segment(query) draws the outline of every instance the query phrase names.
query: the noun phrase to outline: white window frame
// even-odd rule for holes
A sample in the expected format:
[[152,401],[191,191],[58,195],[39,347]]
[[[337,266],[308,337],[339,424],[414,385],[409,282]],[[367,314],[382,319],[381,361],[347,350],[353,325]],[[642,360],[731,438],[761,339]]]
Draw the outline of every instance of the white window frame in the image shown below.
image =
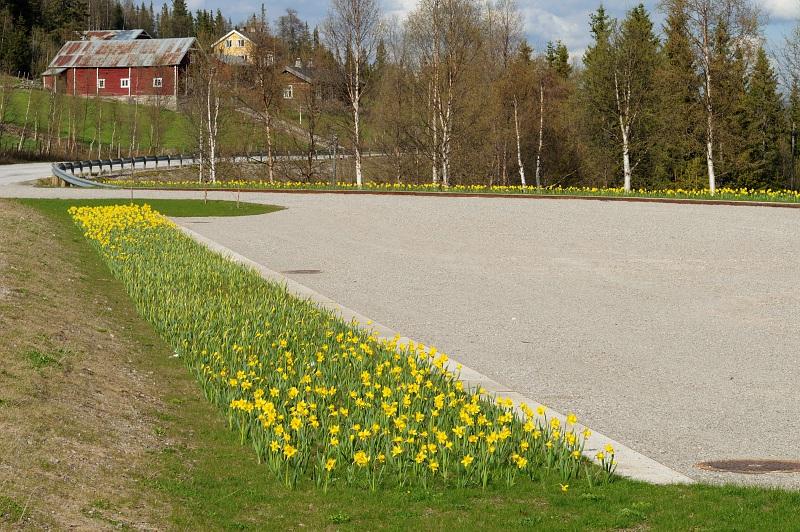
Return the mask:
[[231,48],[232,46],[232,40],[228,39],[227,41],[226,39],[226,46],[227,48]]
[[123,88],[130,88],[130,78],[121,78],[120,83],[120,87]]
[[238,47],[243,47],[245,46],[245,42],[244,39],[239,39],[238,42]]
[[162,88],[163,86],[163,78],[161,77],[154,77],[153,80],[153,87],[156,88]]
[[104,89],[105,87],[105,79],[103,78],[98,78],[97,81],[97,88],[100,89]]
[[293,85],[290,84],[285,87],[284,86],[283,94],[283,98],[286,99],[293,99]]

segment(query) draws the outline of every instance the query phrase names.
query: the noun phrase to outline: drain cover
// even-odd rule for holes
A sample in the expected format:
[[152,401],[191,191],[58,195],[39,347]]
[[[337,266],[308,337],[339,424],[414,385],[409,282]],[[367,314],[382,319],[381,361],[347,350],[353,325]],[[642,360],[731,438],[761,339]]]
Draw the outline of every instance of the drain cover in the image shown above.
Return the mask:
[[322,271],[317,269],[294,269],[292,270],[286,270],[281,272],[281,273],[288,274],[318,274],[322,273]]
[[712,471],[729,472],[745,474],[786,473],[800,473],[800,461],[794,461],[757,459],[744,459],[742,460],[725,460],[701,462],[695,465],[698,469]]

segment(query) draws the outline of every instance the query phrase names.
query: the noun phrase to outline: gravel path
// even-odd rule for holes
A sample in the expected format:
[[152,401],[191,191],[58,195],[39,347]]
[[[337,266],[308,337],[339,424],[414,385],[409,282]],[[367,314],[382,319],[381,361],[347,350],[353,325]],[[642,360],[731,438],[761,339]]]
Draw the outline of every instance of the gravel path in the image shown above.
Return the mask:
[[[437,347],[484,374],[562,412],[574,411],[584,423],[695,479],[743,482],[800,488],[799,474],[752,475],[710,474],[693,468],[698,461],[731,458],[771,458],[800,460],[800,392],[800,230],[800,211],[782,209],[515,199],[477,199],[315,195],[243,194],[241,199],[285,205],[288,210],[258,217],[182,220],[187,227],[275,270],[320,269],[323,273],[288,276],[385,325]],[[27,195],[108,196],[104,191],[27,189]],[[21,188],[5,186],[0,168],[0,195],[19,195]],[[199,197],[196,193],[160,193],[160,197]]]

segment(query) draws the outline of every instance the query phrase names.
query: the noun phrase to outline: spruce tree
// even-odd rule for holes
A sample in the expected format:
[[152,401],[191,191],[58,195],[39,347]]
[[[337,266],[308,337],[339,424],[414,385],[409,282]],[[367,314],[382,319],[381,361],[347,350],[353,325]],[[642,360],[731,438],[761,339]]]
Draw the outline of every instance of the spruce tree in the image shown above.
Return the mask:
[[672,4],[668,8],[664,29],[665,40],[662,50],[663,60],[656,77],[661,102],[660,111],[657,118],[659,135],[658,141],[654,149],[654,176],[657,186],[690,187],[703,187],[705,178],[704,116],[700,94],[702,81],[698,73],[687,26],[688,17],[680,5]]
[[744,130],[747,119],[744,108],[746,94],[747,74],[746,51],[742,46],[747,44],[734,42],[726,25],[719,24],[715,36],[714,54],[711,66],[714,81],[713,85],[716,110],[717,138],[717,159],[716,164],[717,186],[735,186],[740,180],[740,157],[746,148]]
[[780,141],[785,130],[782,104],[778,89],[777,78],[764,49],[760,46],[756,55],[756,60],[747,85],[747,91],[743,103],[743,115],[744,149],[739,158],[740,168],[736,185],[741,187],[760,188],[780,186],[781,162]]
[[789,168],[788,185],[790,189],[794,189],[798,186],[797,157],[800,146],[798,146],[800,126],[800,84],[796,78],[792,80],[789,97],[789,105],[787,111],[788,116],[789,142]]
[[551,42],[548,42],[546,47],[545,58],[549,68],[551,69],[564,79],[569,77],[572,71],[572,67],[569,62],[569,52],[565,44],[559,40],[555,45]]
[[610,18],[602,5],[591,15],[590,26],[592,41],[584,56],[584,68],[580,82],[579,95],[582,130],[586,154],[582,161],[584,171],[594,183],[606,186],[612,184],[618,175],[620,166],[615,150],[609,150],[609,145],[615,145],[614,132],[617,126],[615,118],[609,110],[615,109],[613,73],[613,55],[611,45],[611,39],[614,32],[615,22]]

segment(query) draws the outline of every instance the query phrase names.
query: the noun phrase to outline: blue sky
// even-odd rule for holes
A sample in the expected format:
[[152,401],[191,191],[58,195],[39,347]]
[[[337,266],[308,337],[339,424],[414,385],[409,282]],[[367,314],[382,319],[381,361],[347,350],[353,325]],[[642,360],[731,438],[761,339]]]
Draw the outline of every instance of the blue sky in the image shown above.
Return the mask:
[[[580,58],[589,41],[588,23],[589,15],[600,4],[599,0],[516,0],[524,16],[528,40],[539,51],[548,40],[563,40],[576,57]],[[757,2],[768,21],[764,31],[769,46],[772,50],[781,45],[784,35],[791,31],[795,21],[800,15],[800,0],[762,0]],[[324,17],[328,9],[328,0],[272,0],[265,3],[270,20],[276,18],[288,8],[296,9],[300,16],[313,26]],[[260,12],[261,2],[244,0],[187,0],[191,8],[221,8],[224,14],[237,23],[253,12]],[[381,0],[385,13],[402,16],[416,6],[418,0]],[[625,0],[621,1],[607,0],[604,5],[613,16],[622,17],[629,8],[638,5],[639,1]],[[647,0],[643,3],[649,9],[660,27],[661,18],[657,11],[658,1]]]

